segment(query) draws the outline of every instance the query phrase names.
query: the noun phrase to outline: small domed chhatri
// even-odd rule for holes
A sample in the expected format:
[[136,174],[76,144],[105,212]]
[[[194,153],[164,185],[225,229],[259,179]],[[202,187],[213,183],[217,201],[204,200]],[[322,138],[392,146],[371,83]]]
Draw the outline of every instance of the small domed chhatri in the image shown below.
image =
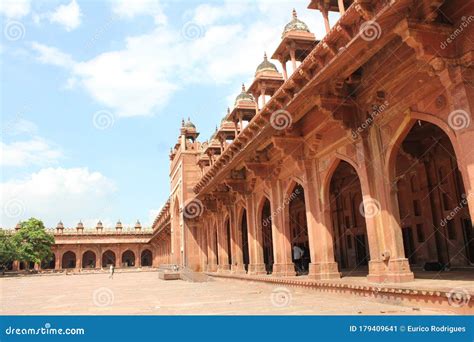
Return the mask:
[[267,55],[265,51],[264,55],[264,59],[262,63],[260,63],[256,70],[256,75],[262,72],[267,71],[274,72],[278,72],[278,70],[276,66],[272,63],[268,61]]
[[236,97],[235,101],[235,105],[236,105],[241,101],[248,101],[255,102],[255,100],[253,96],[249,93],[246,91],[245,86],[246,85],[242,84],[242,90],[240,94]]
[[295,9],[293,9],[293,19],[286,25],[282,34],[282,37],[289,32],[294,31],[301,31],[310,32],[310,31],[307,25],[302,21],[297,18],[297,14]]
[[188,119],[185,123],[183,119],[183,127],[190,128],[196,128],[196,126],[191,122],[189,116]]

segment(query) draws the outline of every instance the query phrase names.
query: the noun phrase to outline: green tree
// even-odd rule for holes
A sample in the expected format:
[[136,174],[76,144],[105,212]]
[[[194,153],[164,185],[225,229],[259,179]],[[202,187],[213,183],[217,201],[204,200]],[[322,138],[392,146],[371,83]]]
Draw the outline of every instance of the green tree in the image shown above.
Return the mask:
[[50,234],[46,232],[43,222],[34,218],[30,218],[29,220],[21,223],[21,227],[16,234],[13,235],[13,239],[14,247],[16,250],[18,260],[25,262],[28,266],[30,262],[39,263],[43,261],[47,262],[51,260],[53,254],[50,247],[54,244],[54,237]]
[[17,255],[12,235],[3,230],[0,230],[0,269],[3,275],[9,263],[13,262],[17,257]]

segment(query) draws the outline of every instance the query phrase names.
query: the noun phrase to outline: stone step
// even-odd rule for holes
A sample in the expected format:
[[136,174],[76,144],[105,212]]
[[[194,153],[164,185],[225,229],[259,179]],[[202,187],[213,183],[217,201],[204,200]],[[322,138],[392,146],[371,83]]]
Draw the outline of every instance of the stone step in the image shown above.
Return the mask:
[[211,279],[207,274],[200,272],[195,272],[189,269],[189,268],[185,268],[181,270],[180,275],[182,280],[192,282],[207,282],[211,280]]
[[420,307],[452,312],[454,314],[474,314],[474,295],[470,289],[437,287],[433,288],[425,288],[416,284],[404,285],[381,284],[360,282],[356,281],[348,283],[340,280],[316,280],[279,277],[273,277],[269,275],[260,276],[244,275],[239,275],[228,273],[210,273],[206,273],[211,277],[233,279],[256,282],[264,282],[281,286],[286,286],[312,290],[329,293],[336,293],[342,295],[354,295],[354,296],[371,298],[384,303],[388,303],[396,305]]

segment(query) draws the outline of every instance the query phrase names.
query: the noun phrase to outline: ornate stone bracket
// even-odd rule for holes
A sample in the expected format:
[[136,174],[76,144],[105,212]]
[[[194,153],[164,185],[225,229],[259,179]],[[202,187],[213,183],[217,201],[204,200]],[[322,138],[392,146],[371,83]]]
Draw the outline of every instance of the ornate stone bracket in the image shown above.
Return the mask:
[[441,44],[446,41],[447,38],[451,32],[452,28],[446,25],[436,24],[429,24],[412,21],[408,19],[404,19],[397,26],[394,31],[398,34],[405,43],[415,51],[417,59],[430,65],[431,60],[442,53],[444,57],[447,57],[454,52],[454,43],[444,49],[440,48]]
[[352,129],[354,125],[354,113],[357,113],[357,106],[353,103],[349,102],[350,100],[346,98],[335,96],[324,96],[320,95],[315,98],[315,103],[319,110],[323,112],[334,121],[340,123],[341,127],[346,130]]

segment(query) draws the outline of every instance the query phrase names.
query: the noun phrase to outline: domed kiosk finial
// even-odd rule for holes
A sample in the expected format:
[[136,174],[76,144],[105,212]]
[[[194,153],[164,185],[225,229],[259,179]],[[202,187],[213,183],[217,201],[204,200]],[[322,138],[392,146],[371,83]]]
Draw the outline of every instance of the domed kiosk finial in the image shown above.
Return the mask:
[[285,36],[288,32],[295,31],[301,31],[310,32],[310,31],[307,25],[302,21],[298,19],[296,10],[294,8],[292,14],[292,19],[285,27],[282,36]]
[[183,127],[188,128],[190,128],[195,129],[196,127],[191,121],[189,116],[187,120],[185,123],[183,121]]
[[255,101],[253,96],[249,93],[246,91],[244,83],[242,83],[242,90],[240,94],[236,97],[235,102],[235,104],[236,106],[238,102],[243,101]]
[[266,71],[274,72],[278,72],[278,70],[276,66],[272,63],[268,61],[268,58],[266,52],[264,52],[264,57],[263,62],[259,64],[256,70],[256,75],[261,72]]

